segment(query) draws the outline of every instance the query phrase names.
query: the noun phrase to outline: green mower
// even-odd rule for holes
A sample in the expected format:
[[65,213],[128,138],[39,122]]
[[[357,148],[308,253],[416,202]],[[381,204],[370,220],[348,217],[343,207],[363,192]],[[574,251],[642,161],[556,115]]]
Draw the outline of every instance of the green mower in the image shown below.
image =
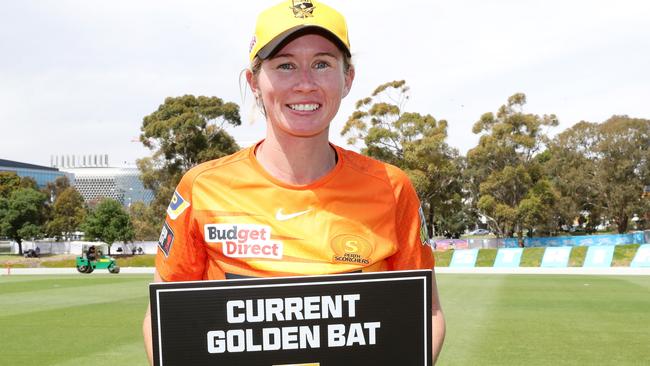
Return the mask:
[[76,257],[76,267],[79,272],[88,274],[93,272],[96,269],[107,269],[111,273],[115,274],[119,273],[120,269],[115,259],[109,256],[102,255],[102,250],[95,252],[95,246],[89,246],[87,249],[85,245],[81,256]]

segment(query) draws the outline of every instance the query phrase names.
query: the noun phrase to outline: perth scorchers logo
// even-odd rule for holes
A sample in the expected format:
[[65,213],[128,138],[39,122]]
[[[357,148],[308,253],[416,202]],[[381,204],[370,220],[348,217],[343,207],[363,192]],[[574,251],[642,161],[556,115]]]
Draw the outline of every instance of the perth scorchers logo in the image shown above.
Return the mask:
[[342,234],[334,237],[331,241],[331,247],[335,254],[333,258],[335,262],[341,262],[366,265],[370,263],[370,256],[373,251],[373,247],[366,239],[356,235],[348,234]]
[[313,17],[313,12],[315,8],[311,0],[293,0],[293,8],[292,6],[293,13],[296,18],[304,18]]
[[253,258],[276,259],[282,259],[283,253],[283,246],[282,242],[271,240],[271,228],[265,225],[245,224],[206,224],[204,227],[204,236],[205,242],[221,244],[222,251],[225,256],[233,258]]

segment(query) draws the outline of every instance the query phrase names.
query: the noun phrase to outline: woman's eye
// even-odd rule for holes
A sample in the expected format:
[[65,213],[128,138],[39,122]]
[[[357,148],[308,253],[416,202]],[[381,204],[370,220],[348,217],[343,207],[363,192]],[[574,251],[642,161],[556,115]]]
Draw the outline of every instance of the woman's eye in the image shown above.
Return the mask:
[[292,64],[286,63],[285,63],[278,65],[278,67],[276,68],[283,70],[290,70],[294,68]]
[[327,62],[323,61],[319,61],[314,64],[314,68],[319,69],[324,69],[330,66],[329,65]]

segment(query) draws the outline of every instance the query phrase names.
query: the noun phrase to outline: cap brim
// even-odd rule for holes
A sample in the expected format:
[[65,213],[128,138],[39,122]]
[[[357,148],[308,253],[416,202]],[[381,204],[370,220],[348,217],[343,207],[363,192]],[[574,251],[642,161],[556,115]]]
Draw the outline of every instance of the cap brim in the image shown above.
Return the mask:
[[285,31],[277,36],[258,51],[257,54],[261,59],[267,59],[273,57],[284,45],[301,36],[307,34],[319,34],[327,38],[337,45],[349,58],[351,55],[349,49],[335,34],[324,28],[316,25],[299,25]]

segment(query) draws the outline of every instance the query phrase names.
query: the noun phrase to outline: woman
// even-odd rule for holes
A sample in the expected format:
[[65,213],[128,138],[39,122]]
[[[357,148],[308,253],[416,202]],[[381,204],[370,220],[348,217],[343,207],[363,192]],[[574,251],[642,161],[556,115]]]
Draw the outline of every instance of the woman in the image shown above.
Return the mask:
[[[417,196],[406,175],[398,169],[330,144],[328,137],[330,124],[351,87],[354,75],[345,20],[337,11],[317,1],[286,1],[260,13],[250,53],[251,67],[246,73],[247,81],[267,121],[266,138],[255,145],[225,158],[201,164],[188,172],[181,181],[168,208],[156,263],[155,281],[178,281],[251,277],[284,276],[433,268],[433,255],[426,243],[426,232]],[[436,358],[444,339],[444,322],[433,277],[433,350]],[[151,339],[150,316],[148,311],[144,325],[146,348],[151,361]]]

